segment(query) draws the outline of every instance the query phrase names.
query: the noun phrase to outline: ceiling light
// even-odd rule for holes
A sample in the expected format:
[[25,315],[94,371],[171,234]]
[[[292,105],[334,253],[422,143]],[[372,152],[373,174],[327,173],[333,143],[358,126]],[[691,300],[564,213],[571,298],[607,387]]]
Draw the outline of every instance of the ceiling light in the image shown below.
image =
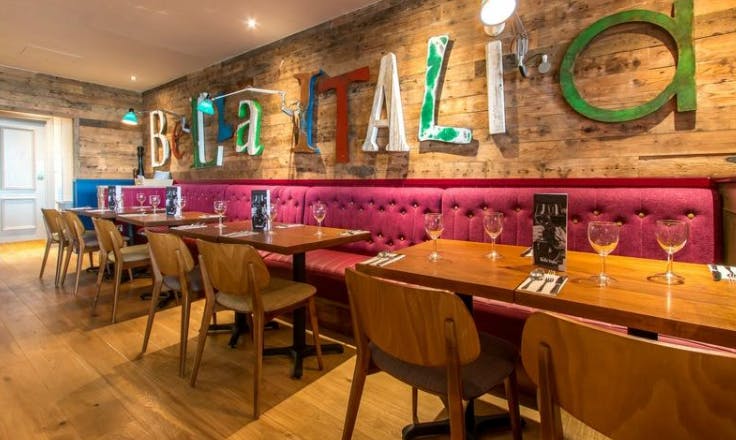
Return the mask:
[[249,18],[246,22],[247,25],[249,29],[255,29],[257,26],[257,22],[255,18]]
[[137,78],[135,75],[131,75],[130,79],[132,80],[130,81],[136,81],[137,79]]

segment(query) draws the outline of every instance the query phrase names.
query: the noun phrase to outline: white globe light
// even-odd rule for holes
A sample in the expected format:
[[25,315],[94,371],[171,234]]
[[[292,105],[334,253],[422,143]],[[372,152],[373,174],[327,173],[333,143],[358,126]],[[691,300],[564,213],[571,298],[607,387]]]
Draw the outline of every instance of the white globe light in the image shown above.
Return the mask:
[[498,25],[505,22],[515,11],[517,6],[517,0],[484,0],[482,3],[480,17],[481,21],[484,25],[491,26]]

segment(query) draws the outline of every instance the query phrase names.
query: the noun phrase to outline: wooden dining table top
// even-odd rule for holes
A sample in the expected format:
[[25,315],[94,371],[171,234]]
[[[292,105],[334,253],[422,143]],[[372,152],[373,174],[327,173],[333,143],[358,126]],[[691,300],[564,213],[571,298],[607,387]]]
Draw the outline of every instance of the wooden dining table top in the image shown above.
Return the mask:
[[357,270],[373,275],[479,297],[493,299],[576,316],[608,322],[632,328],[736,348],[736,285],[725,280],[714,281],[706,264],[678,262],[675,254],[674,271],[685,278],[684,284],[670,286],[649,281],[647,276],[664,271],[666,264],[664,251],[662,260],[657,260],[611,255],[607,257],[607,273],[616,280],[610,286],[598,287],[588,282],[589,277],[600,272],[601,264],[600,257],[594,253],[568,251],[566,276],[570,278],[557,295],[531,293],[517,289],[535,267],[532,257],[521,257],[524,247],[504,245],[495,246],[504,257],[496,262],[484,257],[490,250],[490,244],[464,241],[439,239],[438,250],[442,257],[438,262],[431,262],[426,258],[432,249],[432,242],[426,242],[397,251],[407,257],[382,267],[358,263]]
[[134,208],[130,210],[116,213],[115,220],[133,225],[146,227],[161,226],[176,226],[197,223],[210,223],[219,221],[216,214],[193,211],[188,211],[182,212],[181,216],[172,216],[168,215],[162,210],[158,210],[157,213],[136,211]]
[[251,221],[237,221],[235,222],[226,222],[225,227],[221,229],[215,223],[204,228],[188,229],[172,229],[173,233],[181,236],[225,243],[242,243],[249,244],[258,249],[288,255],[298,254],[313,250],[331,247],[343,244],[369,239],[371,234],[367,231],[358,231],[335,228],[322,227],[322,236],[317,235],[318,227],[310,225],[299,225],[275,223],[272,233],[265,231],[253,231],[255,233],[248,235],[238,235],[239,232],[252,232]]

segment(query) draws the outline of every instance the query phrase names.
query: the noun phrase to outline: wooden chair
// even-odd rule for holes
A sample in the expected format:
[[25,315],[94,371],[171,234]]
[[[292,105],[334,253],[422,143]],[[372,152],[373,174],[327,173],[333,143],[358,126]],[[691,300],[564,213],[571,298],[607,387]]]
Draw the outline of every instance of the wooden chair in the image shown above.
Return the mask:
[[63,211],[59,220],[59,225],[66,243],[63,248],[66,254],[63,268],[60,278],[60,284],[63,288],[68,270],[68,268],[72,253],[77,254],[76,265],[76,278],[74,291],[74,295],[77,296],[82,265],[82,260],[85,253],[89,254],[90,267],[93,267],[93,253],[99,251],[99,245],[94,231],[85,231],[84,225],[76,214],[70,211]]
[[522,337],[522,358],[525,369],[538,387],[542,439],[563,439],[560,408],[599,432],[614,439],[649,439],[736,438],[736,356],[691,348],[638,338],[594,327],[560,316],[538,312],[527,318]]
[[323,365],[316,309],[314,298],[316,290],[313,286],[303,283],[271,277],[258,252],[250,245],[226,244],[219,244],[198,240],[199,258],[206,300],[190,384],[195,385],[211,318],[216,307],[232,310],[251,315],[256,358],[253,380],[253,415],[256,420],[260,417],[259,390],[260,386],[264,340],[264,324],[277,316],[301,307],[308,307],[310,323],[313,333],[319,369],[323,369]]
[[466,431],[463,406],[463,400],[473,399],[486,393],[499,383],[504,382],[508,401],[513,437],[521,439],[521,429],[515,371],[515,364],[518,359],[517,350],[510,343],[486,334],[478,333],[470,312],[459,297],[450,292],[400,284],[368,276],[348,269],[346,275],[357,350],[357,357],[342,438],[348,440],[352,435],[367,374],[384,371],[413,387],[413,417],[416,424],[416,388],[440,396],[445,403],[449,414],[451,440],[464,439]]
[[52,245],[57,245],[57,260],[55,276],[55,286],[59,286],[59,279],[62,262],[63,249],[66,244],[63,238],[62,232],[60,228],[61,213],[55,209],[49,209],[43,208],[41,209],[45,227],[47,239],[42,264],[40,271],[39,278],[43,277],[48,256]]
[[174,292],[180,292],[182,300],[179,375],[184,378],[187,352],[187,347],[191,302],[192,298],[190,292],[198,292],[202,291],[201,273],[194,263],[191,253],[181,238],[172,234],[156,232],[148,229],[145,235],[147,236],[154,282],[150,309],[141,352],[146,352],[149,339],[162,287],[165,285]]
[[151,262],[147,244],[128,246],[115,225],[109,220],[93,218],[94,225],[100,249],[100,268],[97,280],[97,289],[92,308],[93,314],[99,298],[104,271],[103,269],[110,260],[114,265],[114,292],[112,314],[112,323],[116,323],[116,317],[120,286],[123,270],[128,270],[129,279],[133,279],[132,268],[149,266]]

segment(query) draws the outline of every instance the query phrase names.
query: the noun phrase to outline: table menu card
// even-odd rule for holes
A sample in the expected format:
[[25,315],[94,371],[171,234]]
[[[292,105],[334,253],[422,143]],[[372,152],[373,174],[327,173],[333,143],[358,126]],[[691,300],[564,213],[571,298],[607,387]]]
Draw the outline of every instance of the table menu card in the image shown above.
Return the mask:
[[166,214],[168,216],[181,216],[178,200],[179,201],[181,197],[181,187],[177,186],[167,186],[165,194],[166,194],[165,204]]
[[251,199],[252,229],[255,231],[261,231],[265,230],[268,224],[268,219],[270,208],[270,190],[252,190]]
[[123,206],[122,187],[118,185],[112,185],[108,186],[107,195],[107,206],[109,210],[115,211],[122,210]]
[[567,211],[568,203],[567,194],[534,194],[533,239],[534,264],[563,272],[566,268],[567,232]]

